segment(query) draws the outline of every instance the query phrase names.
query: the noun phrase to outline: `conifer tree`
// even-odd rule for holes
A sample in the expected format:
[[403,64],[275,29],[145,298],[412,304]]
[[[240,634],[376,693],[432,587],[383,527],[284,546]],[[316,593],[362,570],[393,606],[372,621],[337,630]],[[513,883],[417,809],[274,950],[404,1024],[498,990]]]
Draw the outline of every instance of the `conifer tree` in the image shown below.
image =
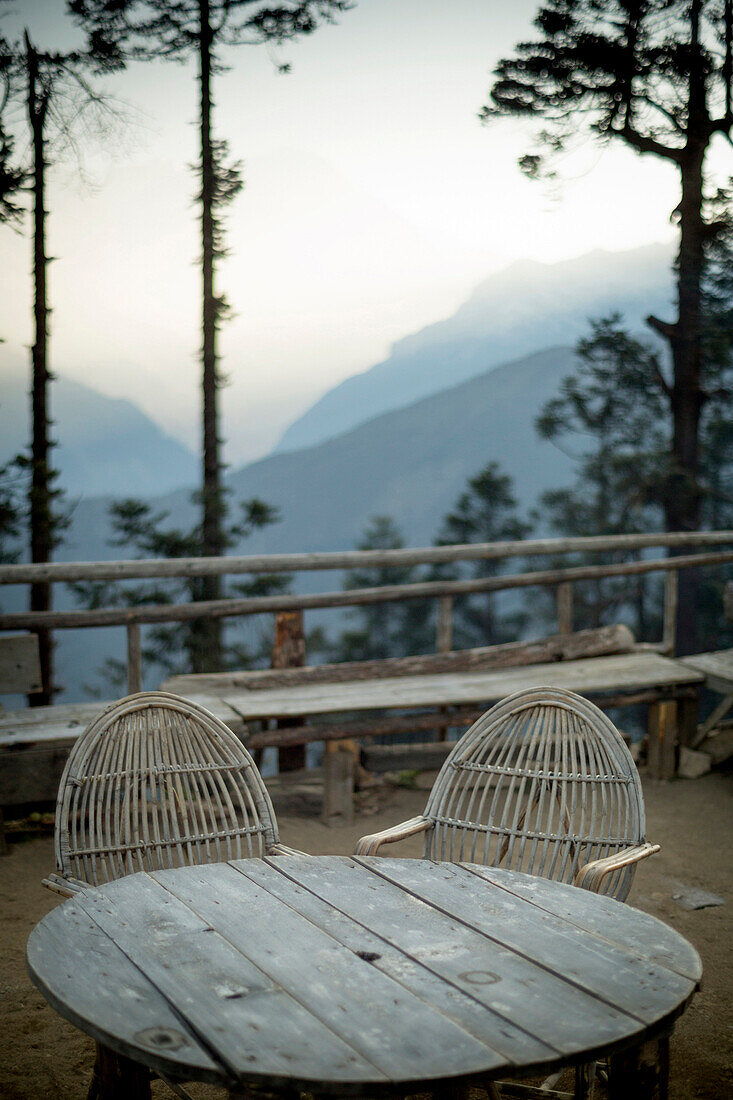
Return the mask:
[[[198,528],[198,552],[205,556],[221,556],[227,549],[227,506],[221,447],[219,393],[222,382],[218,341],[221,325],[230,310],[229,303],[217,284],[218,263],[226,254],[224,212],[242,188],[241,164],[231,160],[227,142],[214,136],[214,78],[223,69],[222,50],[244,44],[279,43],[312,33],[322,21],[327,21],[350,6],[347,0],[288,0],[273,7],[256,0],[69,0],[69,8],[89,34],[90,44],[110,57],[129,59],[186,61],[194,57],[198,67],[199,101],[199,161],[195,168],[198,183],[197,198],[200,210],[202,297],[201,331],[202,395],[202,476],[198,500],[201,516]],[[213,619],[197,622],[193,629],[200,635],[193,672],[220,668],[223,658],[222,622]],[[221,598],[221,578],[212,576],[201,579],[201,599]]]
[[[668,531],[693,531],[700,527],[702,499],[700,446],[701,416],[710,397],[703,378],[703,284],[707,250],[720,230],[706,187],[705,159],[715,138],[730,139],[733,122],[733,3],[729,0],[550,0],[540,5],[535,21],[539,36],[516,47],[514,55],[499,62],[489,102],[481,117],[513,116],[539,122],[537,147],[522,158],[521,166],[531,177],[556,172],[559,157],[583,139],[622,143],[642,155],[650,155],[669,163],[679,175],[680,200],[672,214],[679,229],[679,247],[675,271],[677,291],[676,314],[670,321],[650,316],[647,323],[667,343],[672,367],[669,377],[658,379],[671,427],[663,507]],[[695,577],[690,573],[681,577],[677,640],[684,651],[695,646]]]

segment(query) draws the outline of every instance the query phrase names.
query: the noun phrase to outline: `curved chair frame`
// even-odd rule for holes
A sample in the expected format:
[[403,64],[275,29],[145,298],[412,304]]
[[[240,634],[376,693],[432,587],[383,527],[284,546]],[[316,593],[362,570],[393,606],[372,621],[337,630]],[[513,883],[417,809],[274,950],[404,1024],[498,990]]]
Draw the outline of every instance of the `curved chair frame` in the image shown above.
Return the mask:
[[43,884],[67,897],[81,889],[139,871],[290,852],[280,844],[275,813],[267,790],[249,752],[225,724],[200,705],[166,692],[143,692],[123,699],[104,710],[77,740],[69,756],[60,783],[55,826],[56,871]]
[[563,689],[540,687],[513,693],[484,714],[456,743],[435,781],[423,814],[392,828],[360,839],[355,853],[374,856],[384,844],[425,832],[423,858],[501,866],[563,881],[622,900],[628,896],[636,864],[660,848],[645,842],[645,818],[642,788],[634,761],[618,731],[604,713],[583,697]]

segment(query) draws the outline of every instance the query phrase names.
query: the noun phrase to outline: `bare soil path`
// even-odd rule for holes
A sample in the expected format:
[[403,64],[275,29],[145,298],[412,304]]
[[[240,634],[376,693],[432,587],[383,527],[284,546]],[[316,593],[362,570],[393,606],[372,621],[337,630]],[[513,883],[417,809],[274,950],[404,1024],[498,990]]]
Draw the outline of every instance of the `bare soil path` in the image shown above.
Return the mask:
[[[662,852],[640,866],[629,903],[666,921],[691,941],[702,956],[704,968],[703,988],[678,1024],[672,1046],[670,1100],[733,1100],[733,774],[715,773],[696,780],[659,783],[644,780],[649,839],[662,844]],[[50,835],[11,844],[10,856],[0,859],[0,1099],[5,1100],[85,1100],[93,1058],[93,1042],[57,1015],[34,988],[25,971],[25,943],[34,924],[60,900],[40,885],[42,876],[54,867]],[[318,854],[348,854],[360,836],[421,813],[433,776],[425,772],[418,780],[418,789],[380,787],[363,792],[354,825],[327,828],[318,821],[316,803],[306,794],[275,792],[274,797],[283,843]],[[689,910],[682,907],[680,895],[694,889],[723,897],[724,905]],[[390,855],[420,855],[420,840],[414,839],[390,849]],[[201,1098],[223,1095],[208,1086],[191,1086],[189,1091]],[[152,1091],[156,1098],[173,1095],[159,1082]]]

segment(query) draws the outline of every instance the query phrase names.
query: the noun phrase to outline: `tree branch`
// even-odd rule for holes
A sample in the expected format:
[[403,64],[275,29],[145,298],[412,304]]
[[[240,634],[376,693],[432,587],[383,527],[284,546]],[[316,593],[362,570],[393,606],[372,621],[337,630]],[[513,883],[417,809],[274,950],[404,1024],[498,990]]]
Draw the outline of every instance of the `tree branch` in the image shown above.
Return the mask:
[[676,163],[681,164],[684,157],[684,149],[668,146],[646,135],[641,134],[626,123],[621,127],[610,127],[608,132],[625,140],[628,144],[642,152],[651,153],[665,159],[672,160]]

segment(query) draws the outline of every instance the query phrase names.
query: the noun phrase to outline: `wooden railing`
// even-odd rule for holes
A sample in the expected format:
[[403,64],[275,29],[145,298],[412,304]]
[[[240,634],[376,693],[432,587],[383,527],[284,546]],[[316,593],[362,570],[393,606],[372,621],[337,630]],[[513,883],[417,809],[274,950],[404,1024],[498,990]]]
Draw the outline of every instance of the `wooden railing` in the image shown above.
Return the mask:
[[661,641],[651,644],[663,653],[674,653],[678,570],[733,563],[733,540],[733,530],[715,532],[602,536],[401,549],[210,558],[190,558],[35,564],[0,565],[0,584],[29,584],[35,582],[116,581],[164,578],[361,569],[456,563],[463,561],[500,561],[516,557],[549,557],[582,553],[615,554],[660,548],[673,552],[670,556],[598,565],[579,565],[464,580],[439,580],[301,595],[293,594],[253,597],[235,597],[192,603],[0,614],[0,630],[72,629],[120,625],[127,627],[128,689],[138,691],[141,681],[140,625],[213,617],[221,618],[287,611],[359,606],[410,599],[436,599],[438,603],[436,649],[441,653],[451,651],[453,599],[460,595],[535,587],[556,589],[558,631],[564,634],[573,630],[573,584],[583,580],[640,575],[661,571],[665,573],[664,617]]

